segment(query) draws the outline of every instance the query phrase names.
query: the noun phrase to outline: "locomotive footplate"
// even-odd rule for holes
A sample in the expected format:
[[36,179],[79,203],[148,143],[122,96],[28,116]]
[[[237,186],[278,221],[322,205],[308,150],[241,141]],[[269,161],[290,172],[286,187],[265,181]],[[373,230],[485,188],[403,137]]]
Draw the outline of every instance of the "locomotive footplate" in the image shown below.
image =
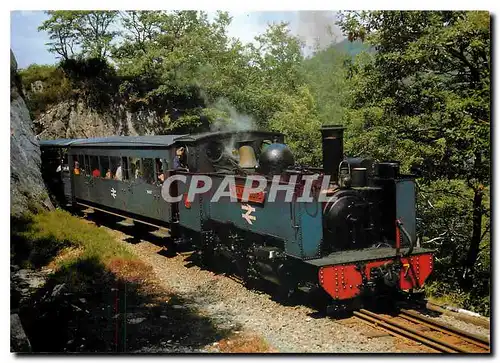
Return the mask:
[[410,256],[404,256],[408,249],[401,249],[402,256],[396,258],[396,250],[392,248],[369,249],[345,251],[333,253],[323,258],[303,261],[318,268],[318,280],[323,289],[335,300],[342,300],[351,299],[369,293],[375,293],[378,285],[382,284],[386,287],[397,288],[401,290],[408,290],[422,287],[432,270],[433,266],[433,250],[415,247]]

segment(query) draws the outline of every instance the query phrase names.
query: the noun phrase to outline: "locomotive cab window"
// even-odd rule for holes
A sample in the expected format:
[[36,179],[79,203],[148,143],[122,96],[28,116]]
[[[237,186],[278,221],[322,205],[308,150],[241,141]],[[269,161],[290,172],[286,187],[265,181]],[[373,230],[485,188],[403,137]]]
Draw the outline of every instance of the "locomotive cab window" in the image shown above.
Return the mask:
[[223,156],[224,150],[224,145],[219,141],[211,141],[206,147],[206,154],[208,158],[209,161],[215,163],[221,160]]
[[155,160],[156,174],[157,175],[156,182],[160,184],[164,182],[166,170],[168,170],[168,164],[166,160],[164,159],[156,158]]

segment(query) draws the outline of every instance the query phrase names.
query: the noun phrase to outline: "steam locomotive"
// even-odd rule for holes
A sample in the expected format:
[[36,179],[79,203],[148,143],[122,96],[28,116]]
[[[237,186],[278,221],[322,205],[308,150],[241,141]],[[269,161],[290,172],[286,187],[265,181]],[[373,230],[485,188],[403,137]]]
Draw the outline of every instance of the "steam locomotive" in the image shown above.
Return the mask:
[[[331,125],[321,128],[323,169],[297,165],[281,133],[257,131],[225,131],[186,135],[166,135],[41,141],[43,175],[57,195],[70,205],[89,207],[146,224],[169,229],[172,241],[192,244],[206,262],[222,259],[230,264],[244,280],[265,279],[288,291],[320,291],[328,297],[330,306],[334,308],[360,302],[363,297],[421,288],[433,269],[433,251],[416,246],[415,176],[401,174],[398,161],[375,162],[368,158],[343,157],[343,126]],[[58,177],[54,170],[58,161],[69,166]],[[203,188],[203,177],[210,177],[211,188]],[[229,194],[215,195],[229,185]],[[192,195],[193,184],[201,192]],[[254,187],[259,176],[260,190]],[[165,194],[174,197],[174,201],[165,198]]]

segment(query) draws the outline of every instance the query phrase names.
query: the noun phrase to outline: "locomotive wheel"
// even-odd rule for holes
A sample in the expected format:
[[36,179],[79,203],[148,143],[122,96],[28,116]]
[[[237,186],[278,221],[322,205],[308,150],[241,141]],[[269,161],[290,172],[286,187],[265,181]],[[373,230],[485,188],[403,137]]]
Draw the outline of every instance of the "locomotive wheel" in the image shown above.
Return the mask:
[[198,253],[201,262],[204,267],[209,268],[213,268],[218,264],[214,263],[216,262],[216,257],[213,251],[213,250],[208,247],[204,248],[202,248]]
[[290,300],[295,292],[295,290],[287,286],[285,286],[279,285],[277,289],[277,297],[279,301],[285,302]]

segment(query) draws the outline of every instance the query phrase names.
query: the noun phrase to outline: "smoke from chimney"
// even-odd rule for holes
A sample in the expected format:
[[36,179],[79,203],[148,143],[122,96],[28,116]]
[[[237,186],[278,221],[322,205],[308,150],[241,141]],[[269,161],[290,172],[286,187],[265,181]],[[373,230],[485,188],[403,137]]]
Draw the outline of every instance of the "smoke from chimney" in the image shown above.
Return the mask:
[[333,44],[341,41],[343,37],[341,31],[335,23],[337,19],[336,20],[337,13],[332,11],[298,11],[298,21],[293,30],[305,44],[305,53],[307,54],[317,49],[321,50],[326,48]]
[[223,116],[217,119],[212,123],[211,127],[212,131],[220,130],[231,131],[242,131],[251,130],[256,128],[256,124],[254,120],[251,116],[238,112],[234,106],[225,98],[220,98],[214,103],[209,106],[221,112]]
[[283,21],[289,23],[289,28],[292,34],[299,37],[301,41],[305,43],[304,54],[306,56],[311,55],[314,51],[324,49],[333,44],[342,41],[344,37],[340,28],[335,23],[337,20],[337,11],[283,11],[281,12],[275,11],[262,12],[258,12],[258,16],[262,24],[278,23]]

